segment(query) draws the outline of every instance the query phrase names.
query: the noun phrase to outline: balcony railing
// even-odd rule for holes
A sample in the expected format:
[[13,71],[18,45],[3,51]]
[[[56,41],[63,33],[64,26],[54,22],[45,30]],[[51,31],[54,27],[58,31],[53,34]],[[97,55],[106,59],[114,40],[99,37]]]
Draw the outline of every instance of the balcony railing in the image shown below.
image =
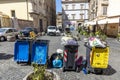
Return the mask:
[[84,2],[88,2],[90,0],[70,0],[72,1],[69,0],[67,1],[62,1],[62,3],[68,3],[77,2],[75,3]]
[[102,0],[105,1],[109,1],[107,0]]
[[102,4],[107,5],[109,4],[109,0],[102,0]]

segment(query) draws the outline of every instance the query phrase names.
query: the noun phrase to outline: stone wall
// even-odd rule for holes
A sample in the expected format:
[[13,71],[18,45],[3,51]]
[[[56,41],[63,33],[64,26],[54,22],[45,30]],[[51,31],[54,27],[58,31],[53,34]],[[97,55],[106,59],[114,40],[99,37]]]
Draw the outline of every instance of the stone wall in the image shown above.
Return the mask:
[[11,19],[7,17],[0,17],[0,27],[12,27]]
[[26,20],[18,19],[18,24],[20,29],[22,29],[26,27],[33,27],[34,25],[33,26],[33,21]]

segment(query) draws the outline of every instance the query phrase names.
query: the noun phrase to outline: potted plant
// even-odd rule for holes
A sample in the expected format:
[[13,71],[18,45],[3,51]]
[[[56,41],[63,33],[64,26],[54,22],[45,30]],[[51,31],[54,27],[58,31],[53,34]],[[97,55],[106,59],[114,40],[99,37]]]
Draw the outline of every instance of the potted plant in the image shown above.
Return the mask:
[[96,37],[100,37],[101,33],[101,31],[96,31],[95,34]]
[[83,35],[86,36],[84,38],[84,42],[87,42],[88,40],[89,34],[85,31],[83,31]]
[[55,77],[55,72],[54,74],[52,71],[46,70],[47,66],[45,65],[39,65],[35,63],[33,63],[32,66],[34,67],[33,72],[29,73],[23,80],[53,80],[55,79],[53,78],[57,78],[55,80],[58,80],[60,79]]
[[95,36],[93,32],[90,32],[89,36],[91,37]]

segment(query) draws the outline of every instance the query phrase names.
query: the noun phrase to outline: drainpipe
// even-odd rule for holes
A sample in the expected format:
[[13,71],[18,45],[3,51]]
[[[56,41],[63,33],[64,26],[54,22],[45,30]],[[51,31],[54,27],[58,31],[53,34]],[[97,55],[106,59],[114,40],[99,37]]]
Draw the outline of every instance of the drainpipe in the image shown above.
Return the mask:
[[27,12],[27,20],[29,20],[29,16],[28,5],[28,0],[26,0],[26,4]]
[[0,16],[0,29],[2,25],[2,16]]
[[120,18],[119,16],[118,28],[118,33],[120,33]]

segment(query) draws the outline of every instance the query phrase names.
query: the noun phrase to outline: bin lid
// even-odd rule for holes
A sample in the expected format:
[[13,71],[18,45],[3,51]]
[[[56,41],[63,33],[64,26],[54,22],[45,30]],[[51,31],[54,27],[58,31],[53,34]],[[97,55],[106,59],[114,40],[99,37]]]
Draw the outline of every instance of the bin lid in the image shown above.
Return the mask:
[[65,44],[66,45],[73,45],[78,46],[78,42],[75,40],[67,40]]

